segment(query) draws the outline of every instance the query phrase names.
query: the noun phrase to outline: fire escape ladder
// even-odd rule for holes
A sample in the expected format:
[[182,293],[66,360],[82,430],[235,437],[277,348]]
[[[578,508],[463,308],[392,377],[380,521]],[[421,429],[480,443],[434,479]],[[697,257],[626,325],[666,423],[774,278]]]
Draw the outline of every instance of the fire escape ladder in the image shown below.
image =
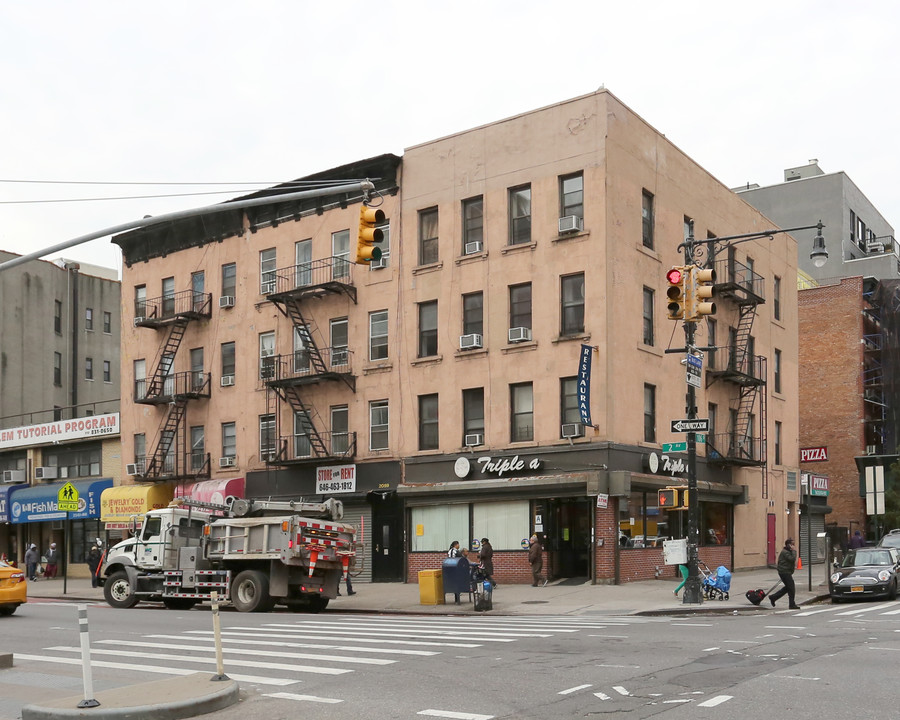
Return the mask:
[[180,345],[191,318],[179,316],[171,326],[165,342],[157,356],[155,369],[151,378],[148,382],[146,397],[155,397],[161,394],[164,388],[165,378],[171,374],[175,355]]
[[[317,457],[328,457],[329,452],[323,439],[313,421],[313,417],[317,415],[314,408],[304,403],[300,393],[300,388],[295,386],[287,387],[272,387],[273,394],[277,395],[282,400],[288,403],[293,412],[292,418],[299,413],[305,420],[306,429],[303,434],[309,443],[313,455]],[[288,452],[288,448],[283,447],[278,450],[278,457],[282,458],[295,454]],[[291,437],[295,437],[292,429]]]
[[750,353],[750,338],[757,307],[756,302],[739,305],[739,319],[735,334],[735,342],[733,362],[735,363],[735,370],[750,375],[750,366],[754,359]]
[[290,320],[295,329],[303,339],[304,348],[308,356],[312,369],[312,374],[320,375],[329,371],[320,351],[313,338],[313,333],[316,328],[312,319],[304,316],[302,312],[300,298],[287,298],[284,303],[285,307],[283,311]]
[[[169,409],[162,427],[159,433],[159,440],[147,465],[145,473],[147,477],[158,477],[164,474],[178,475],[179,459],[185,454],[179,451],[179,429],[186,413],[187,399],[169,403]],[[182,451],[187,439],[181,438]]]

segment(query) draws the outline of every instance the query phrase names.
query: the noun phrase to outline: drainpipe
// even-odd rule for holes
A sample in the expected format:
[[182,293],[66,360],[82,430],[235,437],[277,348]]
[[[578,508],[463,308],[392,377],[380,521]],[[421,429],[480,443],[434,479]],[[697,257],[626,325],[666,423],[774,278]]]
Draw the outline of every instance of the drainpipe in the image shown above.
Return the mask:
[[66,263],[65,268],[70,273],[71,283],[71,303],[72,307],[71,338],[71,385],[70,390],[71,418],[75,418],[77,413],[78,395],[78,374],[79,370],[78,357],[79,311],[78,274],[80,263]]

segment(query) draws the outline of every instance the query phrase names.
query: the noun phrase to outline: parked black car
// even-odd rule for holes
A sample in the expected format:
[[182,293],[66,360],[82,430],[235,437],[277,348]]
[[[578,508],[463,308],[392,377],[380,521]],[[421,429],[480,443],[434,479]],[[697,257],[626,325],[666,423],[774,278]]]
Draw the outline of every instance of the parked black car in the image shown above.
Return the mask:
[[841,564],[835,568],[829,580],[829,589],[832,603],[836,603],[846,599],[884,597],[896,600],[898,593],[898,575],[900,575],[900,550],[892,547],[869,547],[849,550]]

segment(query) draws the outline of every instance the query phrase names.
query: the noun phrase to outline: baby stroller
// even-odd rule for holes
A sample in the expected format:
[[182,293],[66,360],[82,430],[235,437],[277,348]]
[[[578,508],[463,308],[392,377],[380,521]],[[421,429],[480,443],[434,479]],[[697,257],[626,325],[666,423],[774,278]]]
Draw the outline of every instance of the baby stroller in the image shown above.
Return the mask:
[[707,565],[704,564],[698,568],[702,578],[702,591],[705,598],[709,600],[717,599],[720,600],[728,600],[732,573],[724,566],[719,566],[714,574]]
[[472,564],[470,568],[471,591],[474,599],[474,607],[475,611],[483,611],[492,610],[492,583],[487,578],[483,565],[476,565]]

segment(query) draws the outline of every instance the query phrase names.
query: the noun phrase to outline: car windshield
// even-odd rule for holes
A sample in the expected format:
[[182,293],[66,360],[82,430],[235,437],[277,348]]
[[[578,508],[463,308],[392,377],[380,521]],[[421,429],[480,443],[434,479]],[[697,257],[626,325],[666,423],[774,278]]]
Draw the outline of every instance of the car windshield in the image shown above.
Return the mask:
[[891,554],[888,550],[868,549],[860,549],[848,553],[842,564],[843,567],[848,567],[866,565],[884,565],[888,566],[893,564]]
[[893,533],[883,537],[878,545],[885,547],[900,547],[900,533]]

